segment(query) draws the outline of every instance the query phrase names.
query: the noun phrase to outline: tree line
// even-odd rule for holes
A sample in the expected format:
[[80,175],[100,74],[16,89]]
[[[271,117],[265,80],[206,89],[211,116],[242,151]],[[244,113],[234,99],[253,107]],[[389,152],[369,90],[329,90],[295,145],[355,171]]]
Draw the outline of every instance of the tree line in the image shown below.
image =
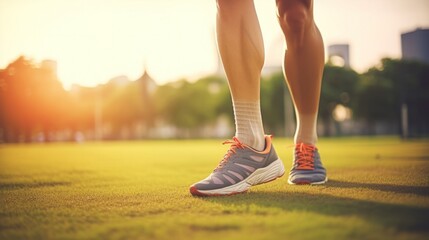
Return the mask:
[[[97,131],[101,131],[102,139],[132,139],[158,136],[154,129],[166,131],[176,130],[176,137],[204,137],[202,129],[215,126],[221,115],[225,118],[230,126],[234,124],[232,108],[227,81],[224,77],[215,75],[204,77],[192,83],[184,79],[152,88],[143,78],[136,81],[112,81],[96,87],[78,87],[69,91],[64,90],[54,70],[21,56],[0,72],[0,142],[63,141],[75,141],[81,138],[97,139]],[[376,134],[379,126],[386,126],[390,134],[402,134],[405,120],[407,124],[407,135],[412,136],[429,136],[429,65],[418,62],[387,58],[381,60],[379,64],[360,74],[352,69],[326,64],[323,77],[319,111],[319,122],[323,127],[320,135],[339,135],[345,122],[354,122],[347,128],[356,128],[358,134]],[[286,106],[290,100],[282,72],[278,72],[261,80],[261,107],[266,131],[281,136],[285,134],[286,122],[294,118]]]

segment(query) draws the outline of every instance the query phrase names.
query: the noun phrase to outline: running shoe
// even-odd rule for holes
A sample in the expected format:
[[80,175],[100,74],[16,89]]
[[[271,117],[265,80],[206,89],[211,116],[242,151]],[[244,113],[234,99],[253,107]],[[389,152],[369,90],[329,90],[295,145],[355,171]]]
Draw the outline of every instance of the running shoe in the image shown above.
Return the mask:
[[294,157],[294,161],[293,166],[290,172],[288,182],[290,184],[310,184],[314,185],[327,183],[326,171],[322,164],[318,150],[315,146],[301,143],[295,145]]
[[231,144],[230,148],[224,156],[223,160],[219,163],[215,170],[206,178],[201,181],[194,184],[190,187],[190,194],[200,196],[214,196],[229,195],[246,192],[251,186],[268,182],[280,177],[284,174],[285,170],[282,162],[276,153],[272,143],[271,136],[265,136],[266,146],[264,151],[257,151],[250,147],[242,143],[235,137],[231,140],[226,141],[222,144]]

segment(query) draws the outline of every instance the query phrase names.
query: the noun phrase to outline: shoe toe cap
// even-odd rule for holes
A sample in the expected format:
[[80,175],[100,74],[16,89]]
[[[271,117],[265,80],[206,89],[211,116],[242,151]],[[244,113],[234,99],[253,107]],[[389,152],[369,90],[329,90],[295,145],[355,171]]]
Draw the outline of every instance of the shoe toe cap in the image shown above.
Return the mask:
[[321,182],[325,181],[326,177],[326,174],[321,172],[319,173],[314,173],[300,172],[291,173],[291,174],[289,178],[289,181],[295,184],[308,184]]
[[194,185],[192,185],[189,189],[190,193],[195,196],[206,196],[197,190],[199,189]]

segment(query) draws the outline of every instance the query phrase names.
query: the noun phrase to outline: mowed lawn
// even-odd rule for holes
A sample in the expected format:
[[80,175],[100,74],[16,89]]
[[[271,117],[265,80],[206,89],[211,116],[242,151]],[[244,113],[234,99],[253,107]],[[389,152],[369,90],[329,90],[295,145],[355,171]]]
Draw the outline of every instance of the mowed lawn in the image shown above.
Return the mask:
[[[92,143],[79,144],[65,143],[23,145],[0,145],[0,239],[429,239],[429,140],[402,141],[398,138],[344,138],[322,139],[318,142],[321,156],[328,170],[329,182],[323,186],[287,186],[287,175],[273,182],[253,187],[248,193],[225,197],[204,198],[191,196],[187,190],[190,184],[207,176],[222,158],[229,146],[222,146],[220,140],[147,141]],[[290,139],[273,139],[276,149],[288,169],[291,165],[292,149]]]

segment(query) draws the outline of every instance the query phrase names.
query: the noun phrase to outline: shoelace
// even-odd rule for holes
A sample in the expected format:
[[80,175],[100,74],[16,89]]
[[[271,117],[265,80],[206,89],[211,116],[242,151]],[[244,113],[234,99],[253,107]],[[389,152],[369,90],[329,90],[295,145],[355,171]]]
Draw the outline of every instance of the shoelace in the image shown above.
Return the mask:
[[314,170],[314,152],[317,148],[315,146],[309,145],[303,143],[299,143],[295,145],[295,151],[296,157],[295,161],[297,165],[296,169],[303,170]]
[[226,164],[231,156],[236,153],[236,149],[239,148],[244,148],[244,145],[235,137],[233,137],[232,140],[227,140],[222,143],[223,145],[227,144],[231,144],[230,148],[224,156],[220,163],[218,165],[215,170],[220,169]]

